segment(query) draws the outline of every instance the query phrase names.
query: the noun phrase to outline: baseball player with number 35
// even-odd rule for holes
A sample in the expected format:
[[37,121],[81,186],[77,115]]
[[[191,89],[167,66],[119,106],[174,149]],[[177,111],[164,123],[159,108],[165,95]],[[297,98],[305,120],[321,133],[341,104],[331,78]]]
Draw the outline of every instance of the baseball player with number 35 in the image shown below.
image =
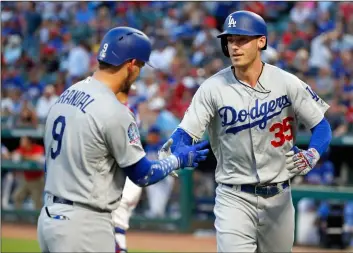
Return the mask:
[[[208,152],[206,141],[196,145],[180,146],[162,160],[148,160],[141,144],[138,128],[132,112],[116,98],[116,94],[123,92],[127,94],[132,84],[138,77],[141,69],[149,60],[151,52],[151,42],[143,32],[129,27],[118,27],[108,31],[101,43],[98,56],[99,68],[94,74],[68,88],[51,108],[46,121],[44,142],[46,153],[46,167],[45,204],[41,211],[38,221],[38,238],[41,252],[115,252],[114,226],[111,214],[119,205],[127,176],[136,185],[143,187],[153,184],[163,179],[176,169],[187,167],[196,167],[199,161],[205,160]],[[169,150],[168,145],[164,148]]]
[[[314,93],[309,86],[292,74],[261,61],[261,50],[265,50],[267,45],[267,25],[261,16],[248,11],[237,11],[228,16],[224,24],[224,30],[219,36],[223,52],[231,60],[232,66],[225,68],[209,78],[198,89],[182,121],[171,137],[173,144],[165,153],[171,152],[185,145],[190,145],[194,139],[199,140],[207,128],[211,146],[217,160],[217,165],[215,177],[218,184],[214,211],[216,218],[215,223],[218,252],[291,252],[294,239],[294,210],[291,196],[290,179],[296,175],[304,175],[312,169],[328,147],[331,140],[331,128],[323,114],[330,107]],[[294,146],[298,122],[302,122],[312,133],[308,149],[300,150]]]

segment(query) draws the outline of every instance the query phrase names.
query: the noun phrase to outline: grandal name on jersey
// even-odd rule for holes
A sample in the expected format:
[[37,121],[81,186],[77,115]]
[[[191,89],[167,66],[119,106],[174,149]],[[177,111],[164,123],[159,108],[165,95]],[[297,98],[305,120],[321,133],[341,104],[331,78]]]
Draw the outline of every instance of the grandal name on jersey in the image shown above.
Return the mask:
[[78,108],[84,113],[86,113],[85,108],[95,100],[91,95],[86,93],[83,91],[72,89],[68,89],[60,96],[56,103],[67,104],[74,106]]

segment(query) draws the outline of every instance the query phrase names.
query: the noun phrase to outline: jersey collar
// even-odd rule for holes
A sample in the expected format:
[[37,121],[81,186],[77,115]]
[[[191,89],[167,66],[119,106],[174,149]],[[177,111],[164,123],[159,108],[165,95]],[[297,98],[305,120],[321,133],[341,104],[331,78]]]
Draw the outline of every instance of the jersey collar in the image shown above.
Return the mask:
[[260,80],[263,75],[265,67],[265,63],[263,61],[262,63],[262,67],[261,71],[257,80],[257,85],[254,87],[252,87],[239,80],[236,75],[234,70],[234,66],[231,66],[231,70],[233,75],[237,82],[246,87],[247,88],[259,93],[266,94],[270,93],[271,91],[266,89],[261,83],[261,80]]

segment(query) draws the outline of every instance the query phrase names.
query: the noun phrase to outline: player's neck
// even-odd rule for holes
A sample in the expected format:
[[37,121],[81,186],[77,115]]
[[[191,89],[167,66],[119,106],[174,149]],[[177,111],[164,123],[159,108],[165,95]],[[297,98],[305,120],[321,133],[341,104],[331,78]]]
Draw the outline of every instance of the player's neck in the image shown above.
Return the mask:
[[117,94],[116,95],[117,99],[123,104],[127,104],[128,102],[128,95],[126,93],[120,92]]
[[[124,81],[122,77],[118,75],[114,75],[103,71],[97,70],[99,71],[94,72],[93,77],[94,78],[99,81],[101,82],[109,88],[116,94],[119,92],[121,85],[123,82]],[[119,78],[120,77],[122,78]]]
[[255,60],[252,64],[244,68],[234,68],[234,72],[236,76],[237,79],[245,83],[250,85],[251,87],[255,87],[257,83],[259,77],[262,71],[263,65],[262,61],[260,60]]

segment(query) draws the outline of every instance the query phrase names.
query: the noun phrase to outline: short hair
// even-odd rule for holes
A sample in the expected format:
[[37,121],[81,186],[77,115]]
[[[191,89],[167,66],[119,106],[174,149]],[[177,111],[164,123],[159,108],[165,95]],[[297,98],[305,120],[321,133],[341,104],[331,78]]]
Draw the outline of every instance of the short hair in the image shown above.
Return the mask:
[[99,65],[98,66],[99,70],[101,70],[109,72],[114,73],[120,70],[123,65],[124,64],[118,65],[120,66],[115,66],[111,64],[101,61],[98,61]]

